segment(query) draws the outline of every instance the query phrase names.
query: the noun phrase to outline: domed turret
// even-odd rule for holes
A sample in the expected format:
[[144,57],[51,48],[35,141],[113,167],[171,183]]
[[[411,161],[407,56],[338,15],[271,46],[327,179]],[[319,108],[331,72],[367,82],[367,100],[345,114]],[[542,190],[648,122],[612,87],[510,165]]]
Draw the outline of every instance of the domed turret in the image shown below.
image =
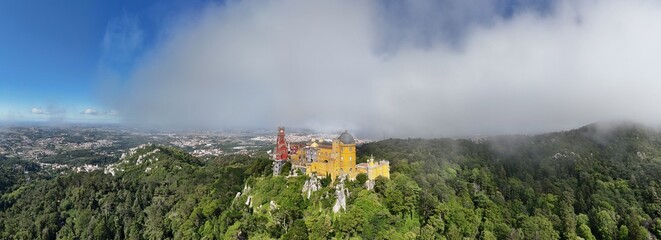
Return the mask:
[[345,130],[345,132],[344,132],[338,136],[338,139],[344,144],[354,144],[356,143],[354,137]]

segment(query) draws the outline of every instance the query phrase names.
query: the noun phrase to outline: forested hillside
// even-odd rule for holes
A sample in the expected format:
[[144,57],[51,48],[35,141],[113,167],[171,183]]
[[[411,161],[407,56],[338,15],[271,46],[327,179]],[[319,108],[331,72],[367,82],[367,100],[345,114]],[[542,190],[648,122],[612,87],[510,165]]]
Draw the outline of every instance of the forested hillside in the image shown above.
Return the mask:
[[[610,125],[594,124],[576,130],[532,136],[507,136],[473,140],[437,139],[392,139],[362,145],[358,147],[359,160],[369,155],[391,161],[391,179],[377,179],[372,190],[367,190],[362,183],[366,176],[359,175],[360,181],[343,183],[326,181],[314,182],[304,175],[271,177],[270,162],[266,156],[253,157],[235,156],[217,158],[204,162],[172,147],[146,146],[115,164],[115,175],[101,172],[68,174],[57,176],[26,174],[21,164],[4,164],[0,169],[0,238],[8,239],[344,239],[653,239],[661,237],[661,187],[661,135],[655,130],[631,124]],[[334,213],[339,191],[346,193],[346,207]]]
[[437,237],[444,235],[448,238],[462,237],[489,239],[559,239],[574,239],[578,237],[585,239],[644,239],[661,237],[661,197],[657,194],[661,189],[659,183],[661,179],[661,136],[657,131],[633,124],[592,124],[576,130],[532,136],[514,136],[496,137],[473,141],[444,139],[434,140],[410,139],[406,140],[392,139],[362,146],[358,152],[390,159],[393,170],[411,176],[423,190],[417,206],[420,214],[421,235]]

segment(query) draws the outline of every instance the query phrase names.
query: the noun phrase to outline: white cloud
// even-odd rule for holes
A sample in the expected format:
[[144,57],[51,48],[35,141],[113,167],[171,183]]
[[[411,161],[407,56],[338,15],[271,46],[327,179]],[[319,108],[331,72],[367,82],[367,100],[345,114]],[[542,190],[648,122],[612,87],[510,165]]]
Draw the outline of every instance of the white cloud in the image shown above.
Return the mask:
[[97,110],[90,108],[88,108],[84,110],[79,114],[90,115],[98,115],[100,114]]
[[55,122],[59,122],[65,120],[66,116],[66,109],[56,105],[50,105],[45,108],[39,107],[33,107],[31,110],[32,115],[41,116],[43,117],[38,117],[35,119],[49,120],[47,121]]
[[[657,66],[661,59],[661,6],[661,2],[648,0],[622,1],[559,1],[546,15],[524,10],[507,19],[495,15],[483,24],[465,24],[458,44],[445,42],[443,33],[424,34],[425,30],[442,31],[444,27],[417,27],[408,32],[409,24],[403,27],[382,19],[383,9],[374,2],[338,1],[320,2],[286,0],[282,1],[244,1],[209,7],[197,18],[172,27],[171,34],[136,66],[127,94],[118,100],[129,122],[138,123],[161,123],[226,127],[274,127],[280,125],[328,130],[347,129],[377,136],[427,136],[535,132],[572,128],[595,121],[618,119],[630,119],[651,124],[661,124],[661,112],[656,111],[661,100],[661,69]],[[425,17],[436,17],[421,7],[410,11],[421,11],[422,24],[429,24]],[[392,42],[394,37],[397,43],[394,51],[383,51],[384,43]],[[421,33],[431,44],[418,45]]]
[[117,110],[101,111],[98,110],[93,108],[87,108],[82,111],[79,113],[83,115],[98,116],[115,116],[119,115],[119,112]]
[[31,112],[34,114],[39,114],[39,115],[43,114],[47,114],[47,112],[40,108],[35,108],[37,107],[33,108],[32,107]]

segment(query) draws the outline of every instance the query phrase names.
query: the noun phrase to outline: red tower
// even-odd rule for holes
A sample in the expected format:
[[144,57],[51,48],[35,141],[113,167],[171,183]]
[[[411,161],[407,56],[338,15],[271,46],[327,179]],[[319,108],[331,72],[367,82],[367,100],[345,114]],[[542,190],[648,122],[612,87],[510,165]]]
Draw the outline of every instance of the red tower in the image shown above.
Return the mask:
[[275,151],[275,160],[287,160],[288,158],[288,151],[287,144],[285,138],[285,128],[283,127],[278,127],[278,132]]

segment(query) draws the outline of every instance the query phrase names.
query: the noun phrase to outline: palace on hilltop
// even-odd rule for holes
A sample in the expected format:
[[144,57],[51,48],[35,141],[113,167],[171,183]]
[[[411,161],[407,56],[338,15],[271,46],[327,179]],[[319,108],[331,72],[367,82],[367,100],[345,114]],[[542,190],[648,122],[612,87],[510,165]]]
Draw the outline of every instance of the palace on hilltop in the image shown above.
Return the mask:
[[356,164],[356,142],[353,136],[346,131],[342,133],[336,138],[329,142],[321,140],[318,141],[313,139],[309,142],[291,143],[286,142],[284,132],[284,128],[278,128],[278,137],[276,141],[276,148],[273,157],[274,162],[273,167],[274,175],[278,175],[285,161],[290,161],[293,168],[299,169],[306,174],[310,176],[325,177],[329,176],[334,180],[339,177],[344,177],[350,180],[354,180],[359,173],[365,173],[370,181],[380,176],[388,178],[390,169],[389,162],[385,160],[377,161],[372,157],[365,163]]

